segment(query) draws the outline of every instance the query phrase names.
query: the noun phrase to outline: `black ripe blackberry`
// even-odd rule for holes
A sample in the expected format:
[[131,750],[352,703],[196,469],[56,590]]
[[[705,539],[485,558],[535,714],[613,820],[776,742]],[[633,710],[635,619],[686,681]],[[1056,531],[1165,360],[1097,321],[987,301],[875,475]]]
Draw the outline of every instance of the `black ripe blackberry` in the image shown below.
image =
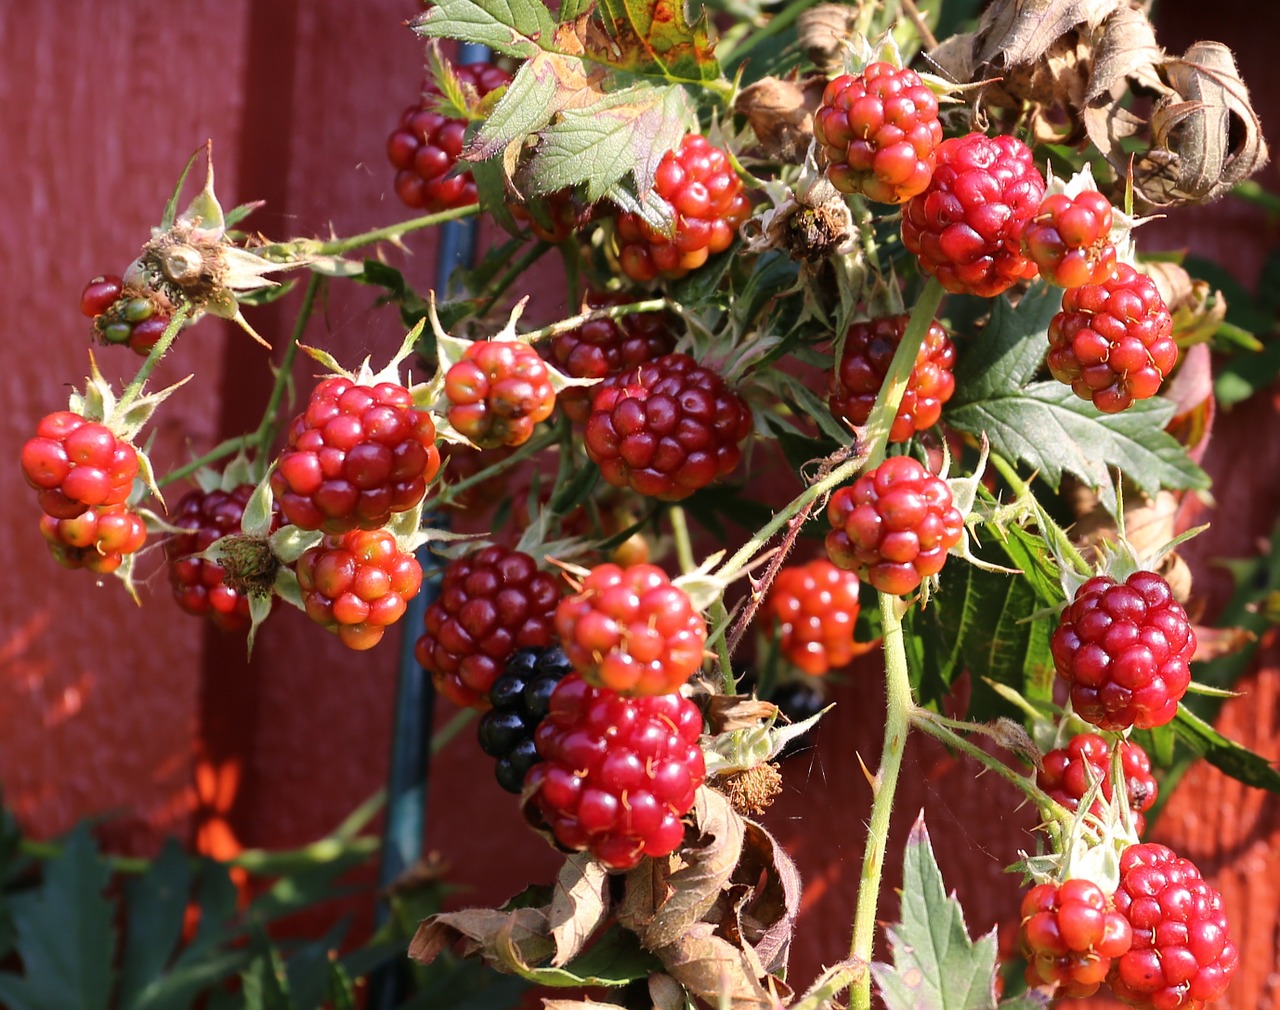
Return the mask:
[[478,728],[478,737],[481,748],[497,760],[495,775],[502,788],[512,793],[520,794],[527,770],[539,760],[534,743],[534,732],[546,714],[550,695],[560,680],[573,669],[560,646],[541,648],[525,648],[513,653],[490,689],[489,698],[492,708],[481,717]]

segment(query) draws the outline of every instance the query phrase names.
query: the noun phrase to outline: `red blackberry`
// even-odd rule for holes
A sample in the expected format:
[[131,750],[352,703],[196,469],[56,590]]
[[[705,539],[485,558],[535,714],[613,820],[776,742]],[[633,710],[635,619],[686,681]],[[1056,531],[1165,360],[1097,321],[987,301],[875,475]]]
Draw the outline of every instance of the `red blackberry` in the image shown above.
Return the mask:
[[555,626],[563,647],[575,669],[590,682],[617,692],[636,695],[661,695],[678,689],[702,666],[707,626],[685,591],[672,584],[664,571],[645,563],[624,569],[608,562],[592,569],[575,593],[561,600],[555,614]]
[[711,254],[721,253],[731,245],[738,229],[751,212],[744,188],[724,151],[715,147],[699,134],[686,135],[677,151],[667,152],[658,166],[654,182],[654,196],[669,207],[675,230],[667,237],[637,215],[620,211],[615,220],[618,257],[622,271],[634,281],[649,282],[660,276],[674,280],[703,265]]
[[517,648],[548,647],[554,640],[554,613],[560,597],[558,578],[537,568],[535,560],[527,554],[492,545],[461,557],[445,569],[439,597],[429,606],[424,617],[425,632],[418,640],[415,651],[419,663],[432,674],[437,690],[459,706],[487,709],[489,692],[507,660]]
[[92,279],[86,286],[81,295],[80,306],[82,312],[86,317],[93,319],[104,314],[117,300],[123,292],[123,280],[117,275],[101,275]]
[[46,515],[40,518],[40,529],[56,562],[69,569],[85,568],[97,574],[110,574],[119,568],[125,556],[139,551],[146,541],[146,530],[142,518],[121,505],[90,508],[75,517],[59,519]]
[[[831,412],[857,426],[866,423],[898,345],[906,331],[909,315],[904,314],[855,323],[849,328],[838,367],[831,375],[829,392]],[[938,422],[942,408],[954,392],[955,382],[952,371],[956,358],[955,347],[941,326],[933,322],[926,333],[889,435],[890,442],[906,442],[915,432],[927,430]]]
[[[1074,736],[1066,747],[1053,750],[1045,755],[1036,782],[1047,794],[1067,809],[1073,811],[1095,783],[1100,783],[1099,792],[1102,798],[1109,802],[1113,799],[1113,788],[1110,776],[1111,751],[1107,741],[1096,733],[1082,733]],[[1128,803],[1136,834],[1141,835],[1145,830],[1146,823],[1143,814],[1155,804],[1159,788],[1152,774],[1149,756],[1140,745],[1127,741],[1121,744],[1121,751]],[[1096,801],[1091,812],[1101,817],[1101,802]]]
[[937,278],[947,291],[993,297],[1019,281],[1036,276],[1036,265],[1021,253],[1022,228],[1038,211],[1046,188],[1027,145],[1009,136],[990,137],[975,133],[942,141],[936,151],[936,167],[928,187],[905,204],[902,221],[902,240],[907,249],[918,257],[921,271]]
[[136,450],[127,440],[118,437],[106,426],[69,411],[59,411],[45,416],[38,423],[35,436],[26,442],[21,452],[20,462],[27,483],[38,491],[37,500],[46,513],[55,519],[70,519],[95,506],[109,506],[123,504],[130,495],[139,465]]
[[1113,217],[1112,205],[1102,193],[1086,189],[1073,198],[1061,192],[1045,198],[1034,218],[1023,229],[1022,241],[1024,252],[1037,265],[1040,275],[1050,282],[1066,289],[1105,282],[1116,265],[1116,250],[1110,239]]
[[342,534],[325,536],[320,543],[304,552],[297,562],[296,571],[306,613],[312,620],[336,634],[344,645],[354,650],[367,650],[380,642],[386,627],[402,618],[408,602],[421,589],[422,569],[413,554],[401,551],[393,535],[387,530],[373,530],[353,530]]
[[950,487],[910,456],[890,457],[849,486],[838,489],[828,502],[827,517],[833,529],[826,537],[827,554],[838,567],[854,571],[878,590],[891,595],[909,595],[925,579],[940,572],[950,548],[959,543],[965,519],[954,505]]
[[478,727],[478,738],[481,749],[488,755],[497,759],[495,774],[499,785],[508,792],[520,794],[528,769],[540,760],[534,741],[535,729],[548,712],[550,696],[558,684],[572,670],[567,658],[558,645],[546,648],[520,649],[507,660],[502,673],[494,682],[489,692],[490,709],[481,716]]
[[1196,636],[1183,609],[1174,598],[1167,582],[1154,572],[1138,571],[1121,584],[1104,575],[1085,581],[1062,614],[1050,641],[1057,673],[1067,681],[1075,714],[1104,730],[1119,731],[1133,727],[1148,729],[1171,722],[1190,681],[1189,663],[1196,649]]
[[270,480],[280,510],[288,521],[303,529],[339,533],[354,529],[376,529],[387,525],[393,513],[410,510],[423,499],[427,485],[439,470],[439,453],[435,446],[435,428],[428,411],[414,407],[408,389],[388,381],[372,386],[358,385],[348,378],[335,376],[319,383],[312,392],[306,411],[295,418],[288,431],[288,440]]
[[1178,350],[1172,335],[1172,318],[1153,280],[1120,263],[1106,281],[1067,290],[1063,293],[1062,310],[1050,320],[1048,364],[1053,377],[1070,385],[1079,398],[1091,400],[1100,411],[1111,413],[1122,411],[1137,400],[1153,397],[1178,361]]
[[[470,172],[455,173],[464,144],[467,120],[447,116],[435,109],[441,90],[431,81],[424,86],[420,103],[405,110],[398,127],[390,136],[387,143],[388,158],[396,169],[395,190],[401,201],[409,207],[435,213],[477,203],[475,182]],[[474,88],[479,98],[510,83],[511,77],[502,69],[490,63],[482,62],[453,67],[453,71],[459,81]]]
[[937,98],[916,72],[877,61],[855,76],[841,75],[828,83],[814,118],[814,132],[828,179],[843,193],[861,193],[874,202],[900,204],[926,189],[934,170],[935,150],[942,140]]
[[787,659],[806,674],[820,676],[832,669],[848,665],[854,657],[854,631],[860,608],[859,595],[860,584],[856,575],[838,568],[824,558],[804,564],[785,567],[777,574],[764,607],[764,615],[769,624],[777,624],[780,649]]
[[240,533],[244,510],[254,490],[253,484],[242,484],[232,490],[192,491],[181,499],[169,521],[186,532],[169,536],[164,545],[174,598],[185,612],[198,616],[208,616],[215,625],[225,630],[239,630],[248,627],[251,619],[248,596],[225,584],[225,569],[219,563],[195,557],[225,535]]
[[520,445],[529,440],[536,425],[549,417],[555,407],[555,393],[546,364],[533,348],[517,341],[475,341],[467,347],[463,357],[446,374],[444,389],[449,402],[447,414],[450,424],[481,449]]
[[[546,347],[547,358],[561,371],[574,378],[607,378],[669,353],[674,348],[673,320],[667,313],[637,313],[618,319],[598,319],[551,338]],[[596,388],[568,387],[559,394],[558,405],[571,420],[582,423],[589,417]],[[590,309],[626,304],[632,297],[624,293],[589,292],[585,304]]]
[[1224,995],[1240,959],[1237,946],[1229,937],[1228,922],[1219,893],[1203,879],[1196,865],[1160,844],[1145,843],[1128,847],[1120,857],[1120,884],[1115,896],[1116,907],[1132,927],[1133,941],[1130,950],[1117,960],[1107,981],[1114,993],[1129,1004],[1151,1010],[1197,1010]]
[[705,779],[705,764],[698,742],[703,723],[696,705],[676,693],[631,699],[592,685],[570,673],[551,694],[548,714],[536,730],[536,748],[542,760],[532,766],[524,786],[561,845],[570,850],[588,850],[611,870],[627,870],[637,865],[643,856],[665,856],[679,847],[684,835],[683,817],[692,808],[697,789]]
[[751,431],[752,415],[749,406],[714,373],[683,354],[669,354],[645,363],[604,383],[595,395],[584,433],[585,450],[610,484],[633,489],[641,494],[669,501],[678,501],[734,470],[740,458],[739,444]]
[[1106,978],[1114,960],[1129,951],[1133,938],[1130,924],[1095,883],[1082,879],[1070,879],[1060,883],[1043,883],[1032,888],[1024,897],[1021,907],[1020,939],[1027,960],[1026,979],[1029,986],[1053,986],[1057,996],[1077,998],[1092,995]]

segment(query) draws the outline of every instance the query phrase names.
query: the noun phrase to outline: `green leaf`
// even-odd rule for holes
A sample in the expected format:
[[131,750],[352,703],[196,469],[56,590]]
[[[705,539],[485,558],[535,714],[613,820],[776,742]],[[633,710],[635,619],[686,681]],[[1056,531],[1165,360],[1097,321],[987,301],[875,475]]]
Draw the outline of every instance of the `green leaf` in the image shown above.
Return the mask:
[[1223,736],[1210,724],[1193,713],[1181,703],[1173,724],[1179,738],[1211,764],[1243,783],[1280,794],[1280,773],[1272,761]]
[[556,121],[540,133],[538,145],[529,162],[527,177],[532,193],[543,194],[581,184],[586,186],[587,202],[598,202],[612,186],[633,173],[639,193],[649,191],[659,163],[666,153],[677,148],[694,120],[687,94],[682,87],[638,84],[609,93],[590,106],[565,110]]
[[32,1006],[44,1010],[104,1010],[109,1004],[114,982],[113,960],[116,941],[113,906],[103,895],[109,875],[106,863],[98,856],[87,825],[82,825],[69,835],[60,855],[46,863],[43,883],[32,892],[13,896],[11,904],[17,935],[16,946],[25,970],[25,988]]
[[996,300],[988,322],[972,345],[965,351],[955,371],[956,389],[953,400],[956,405],[988,399],[1026,385],[1036,374],[1046,354],[1049,322],[1061,307],[1061,292],[1038,280],[1014,308],[1005,294]]
[[695,84],[717,81],[722,76],[709,36],[705,13],[694,23],[689,23],[685,0],[601,0],[600,11],[605,27],[619,51],[616,66],[634,73],[664,76],[668,80]]
[[124,887],[127,913],[126,939],[121,965],[119,1005],[126,1010],[142,1004],[147,990],[160,976],[176,948],[181,936],[191,878],[186,856],[181,845],[171,838],[144,875],[127,881]]
[[1172,417],[1175,407],[1171,401],[1156,399],[1139,401],[1120,414],[1101,414],[1092,404],[1077,397],[1069,386],[1052,380],[994,393],[964,403],[947,412],[947,421],[955,427],[976,435],[987,434],[993,450],[1010,459],[1021,460],[1033,468],[1056,490],[1065,471],[1074,474],[1091,487],[1099,489],[1105,501],[1114,504],[1114,488],[1108,468],[1119,467],[1145,493],[1153,496],[1161,487],[1207,489],[1209,476],[1189,459],[1184,448],[1162,428]]
[[995,1010],[996,940],[995,929],[975,942],[970,938],[958,900],[946,894],[922,814],[913,827],[905,850],[901,907],[902,922],[888,931],[894,964],[872,963],[871,971],[888,1010]]
[[543,50],[542,39],[549,43],[556,35],[556,24],[546,6],[537,0],[439,0],[409,24],[417,34],[426,37],[451,38],[482,45],[509,56],[528,59]]
[[296,1010],[288,990],[288,978],[282,959],[263,934],[258,934],[253,945],[257,954],[251,964],[241,975],[243,991],[244,1010]]
[[661,971],[662,965],[655,956],[641,947],[638,938],[630,931],[614,926],[601,935],[585,952],[561,968],[546,967],[530,969],[520,974],[537,984],[556,987],[601,986],[618,987]]

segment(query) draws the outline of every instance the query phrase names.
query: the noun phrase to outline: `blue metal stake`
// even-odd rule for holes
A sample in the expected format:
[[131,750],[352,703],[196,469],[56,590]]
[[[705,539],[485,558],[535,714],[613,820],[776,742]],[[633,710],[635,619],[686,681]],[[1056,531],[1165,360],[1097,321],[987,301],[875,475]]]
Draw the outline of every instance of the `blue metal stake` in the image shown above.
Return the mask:
[[[435,694],[431,678],[417,662],[414,653],[416,636],[427,607],[440,593],[441,576],[439,572],[425,579],[420,593],[410,602],[402,620],[403,636],[399,655],[386,814],[378,887],[382,893],[420,859],[424,846]],[[455,268],[474,262],[478,220],[474,217],[444,224],[439,234],[436,288],[445,293]],[[369,1009],[390,1010],[401,1002],[404,994],[404,965],[392,962],[379,968],[371,977]],[[491,56],[487,47],[463,43],[456,63],[466,64],[486,61]],[[431,571],[439,562],[426,545],[416,555],[424,571]],[[380,900],[374,914],[379,927],[387,921],[390,911],[386,900]],[[448,519],[437,512],[425,520],[437,528],[446,524]]]

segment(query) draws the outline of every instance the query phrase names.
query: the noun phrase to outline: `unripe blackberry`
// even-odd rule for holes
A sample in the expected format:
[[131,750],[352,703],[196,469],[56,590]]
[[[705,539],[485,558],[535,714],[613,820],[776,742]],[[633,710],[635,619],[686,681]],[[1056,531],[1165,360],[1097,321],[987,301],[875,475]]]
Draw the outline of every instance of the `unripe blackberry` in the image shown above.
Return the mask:
[[621,212],[615,220],[619,263],[625,275],[638,282],[649,282],[660,276],[674,280],[703,265],[710,255],[722,252],[730,246],[738,229],[751,212],[744,188],[725,152],[711,145],[704,137],[695,134],[684,137],[679,150],[666,153],[658,166],[654,182],[654,197],[666,203],[675,225],[671,234],[666,236],[635,214]]
[[[396,169],[395,190],[401,201],[409,207],[435,213],[477,203],[475,180],[470,172],[455,173],[464,144],[467,123],[464,119],[449,117],[435,109],[441,91],[433,81],[425,85],[420,103],[405,110],[398,127],[387,140],[388,158]],[[474,88],[479,98],[510,83],[510,74],[490,63],[482,62],[453,67],[453,71],[460,82]]]
[[[829,402],[833,414],[859,426],[867,422],[896,350],[905,332],[910,316],[905,314],[855,323],[849,329],[838,366],[830,379]],[[953,343],[939,324],[932,321],[922,343],[890,431],[889,440],[895,443],[903,442],[938,423],[943,407],[955,390],[954,367],[957,355]]]
[[856,75],[841,75],[828,83],[814,121],[814,133],[828,178],[841,193],[860,193],[877,203],[900,204],[923,191],[930,181],[935,165],[935,150],[942,140],[937,98],[916,72],[877,61]]
[[605,867],[620,871],[632,868],[645,856],[664,856],[678,848],[684,837],[683,817],[692,809],[697,789],[705,779],[705,762],[698,744],[703,722],[697,706],[677,693],[637,698],[622,697],[606,688],[592,687],[574,673],[564,678],[551,695],[548,714],[536,731],[536,749],[542,760],[531,767],[524,786],[561,845],[570,850],[589,850]]
[[677,501],[733,471],[740,458],[739,444],[751,431],[752,415],[749,406],[715,373],[700,366],[686,354],[670,354],[645,363],[604,383],[596,393],[583,436],[587,453],[609,483],[667,501]]
[[1027,146],[1013,137],[975,134],[944,140],[937,149],[935,169],[928,187],[905,205],[902,220],[902,242],[917,258],[923,273],[936,277],[947,291],[994,297],[1018,281],[1036,276],[1036,265],[1023,254],[1021,244],[1023,226],[1038,212],[1046,187]]

